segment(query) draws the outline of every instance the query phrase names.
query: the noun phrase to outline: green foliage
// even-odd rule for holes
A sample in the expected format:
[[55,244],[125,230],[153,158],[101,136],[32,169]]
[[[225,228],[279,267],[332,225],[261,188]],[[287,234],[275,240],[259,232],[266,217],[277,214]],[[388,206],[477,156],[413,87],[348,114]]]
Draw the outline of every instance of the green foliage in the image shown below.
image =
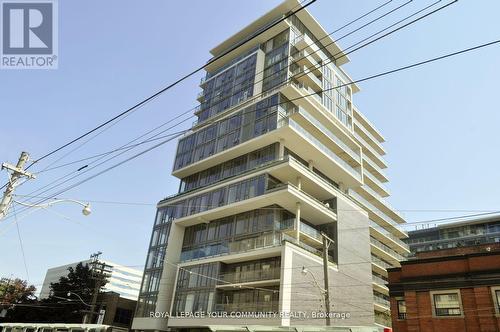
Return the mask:
[[[14,306],[9,306],[4,322],[35,322],[58,323],[81,323],[84,315],[84,311],[91,309],[85,304],[90,304],[97,280],[92,278],[92,271],[89,266],[80,263],[74,268],[72,267],[68,268],[68,275],[60,278],[59,281],[50,285],[51,293],[47,299],[39,300],[31,300],[26,296],[23,301],[19,302]],[[105,281],[101,283],[100,292],[107,282]],[[69,297],[68,298],[68,293],[72,293]]]
[[5,305],[13,304],[35,299],[34,293],[36,290],[35,286],[31,285],[28,286],[28,282],[17,278],[13,280],[9,280],[3,279],[0,283],[0,304]]

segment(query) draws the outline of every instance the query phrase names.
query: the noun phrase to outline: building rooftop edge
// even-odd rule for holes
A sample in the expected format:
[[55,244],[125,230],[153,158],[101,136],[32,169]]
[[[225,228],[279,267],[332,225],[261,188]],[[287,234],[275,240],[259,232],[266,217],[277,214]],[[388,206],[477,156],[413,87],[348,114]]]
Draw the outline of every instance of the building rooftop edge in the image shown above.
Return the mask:
[[[471,218],[454,222],[451,222],[433,227],[424,229],[409,231],[408,230],[408,234],[421,234],[438,230],[442,229],[451,228],[457,227],[470,224],[478,224],[497,221],[500,221],[500,214],[496,214],[492,216],[483,217]],[[409,222],[408,225],[412,225]]]
[[[285,0],[277,6],[250,23],[228,38],[210,50],[210,52],[214,57],[218,56],[241,40],[255,32],[260,28],[277,18],[282,17],[291,11],[295,11],[302,6],[300,1],[296,0]],[[296,14],[305,26],[319,39],[323,38],[321,42],[323,45],[333,43],[334,47],[339,51],[343,59],[341,63],[344,64],[350,61],[348,57],[344,55],[341,49],[329,35],[329,34],[309,12],[306,8]]]

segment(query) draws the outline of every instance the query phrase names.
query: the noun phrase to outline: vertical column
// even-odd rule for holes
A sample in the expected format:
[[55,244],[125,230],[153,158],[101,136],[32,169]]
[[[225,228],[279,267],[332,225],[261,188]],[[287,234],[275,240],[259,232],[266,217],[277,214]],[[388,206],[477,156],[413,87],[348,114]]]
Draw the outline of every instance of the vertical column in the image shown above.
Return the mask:
[[309,160],[308,163],[308,167],[310,171],[313,171],[314,165],[313,160]]
[[297,202],[296,205],[296,216],[295,220],[294,229],[296,233],[295,236],[296,240],[296,244],[300,242],[300,221],[301,215],[300,217],[301,211],[301,207],[299,202]]
[[297,178],[297,188],[300,190],[302,190],[301,184],[302,185],[301,177],[299,175]]
[[283,159],[285,154],[285,150],[284,139],[280,138],[279,143],[279,156],[278,154],[279,159]]
[[293,253],[289,245],[285,241],[281,251],[281,265],[280,298],[280,312],[283,313],[283,317],[281,319],[281,326],[290,326],[290,318],[287,314],[291,312],[291,304],[292,296],[291,292],[292,286],[292,274],[294,270],[293,267]]

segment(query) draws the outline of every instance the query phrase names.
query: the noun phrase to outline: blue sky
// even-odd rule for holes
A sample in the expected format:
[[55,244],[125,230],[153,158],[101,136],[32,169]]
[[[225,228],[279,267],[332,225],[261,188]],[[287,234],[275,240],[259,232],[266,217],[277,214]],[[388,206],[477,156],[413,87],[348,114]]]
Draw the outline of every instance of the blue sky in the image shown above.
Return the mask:
[[[35,158],[71,139],[127,108],[208,60],[208,50],[276,5],[279,1],[186,0],[182,1],[94,0],[59,0],[59,69],[50,71],[0,71],[0,161],[15,162],[21,151],[28,151]],[[500,45],[473,53],[361,84],[361,92],[354,96],[354,102],[382,132],[386,138],[390,200],[411,222],[499,209],[500,183],[498,149],[499,145],[498,78],[500,74]],[[125,265],[141,268],[144,262],[155,210],[154,203],[177,190],[179,181],[170,175],[176,143],[172,142],[123,166],[67,192],[64,197],[87,200],[147,203],[152,205],[126,205],[94,203],[92,216],[84,217],[75,205],[53,207],[50,212],[39,210],[19,221],[19,226],[23,241],[30,281],[36,285],[41,284],[47,268],[86,258],[93,252],[102,251],[106,259]],[[344,67],[354,79],[499,38],[500,28],[491,22],[497,22],[500,2],[492,0],[478,2],[462,0],[443,11],[351,55],[351,62]],[[61,161],[71,161],[109,150],[141,134],[162,122],[196,105],[200,73],[166,93]],[[384,1],[343,1],[318,0],[309,9],[327,31],[332,31]],[[26,277],[17,231],[11,219],[0,223],[0,275]],[[390,16],[384,21],[343,40],[341,46],[346,47],[431,2],[414,0],[410,5]],[[18,194],[27,194],[78,167],[68,167],[44,173],[19,188]],[[404,2],[393,0],[392,8]],[[59,217],[55,212],[65,215],[70,219]],[[2,183],[8,178],[1,172]]]

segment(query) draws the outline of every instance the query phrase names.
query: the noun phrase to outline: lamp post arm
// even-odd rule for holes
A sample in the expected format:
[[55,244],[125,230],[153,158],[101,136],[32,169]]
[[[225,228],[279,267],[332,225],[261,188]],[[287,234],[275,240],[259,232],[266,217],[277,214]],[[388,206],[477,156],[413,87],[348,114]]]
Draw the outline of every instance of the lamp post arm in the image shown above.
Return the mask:
[[320,289],[322,293],[326,293],[326,290],[322,287],[320,285],[314,275],[311,271],[308,271],[308,272],[311,276],[316,286],[316,287]]
[[83,300],[78,294],[71,292],[70,293],[69,291],[68,296],[74,295],[78,297],[81,302],[89,307],[93,307],[92,306],[84,301]]
[[44,204],[30,204],[14,200],[15,203],[25,206],[30,207],[39,207],[41,208],[48,207],[54,204],[58,203],[67,202],[71,202],[76,203],[84,207],[88,206],[88,203],[84,203],[77,200],[69,199],[57,199]]

